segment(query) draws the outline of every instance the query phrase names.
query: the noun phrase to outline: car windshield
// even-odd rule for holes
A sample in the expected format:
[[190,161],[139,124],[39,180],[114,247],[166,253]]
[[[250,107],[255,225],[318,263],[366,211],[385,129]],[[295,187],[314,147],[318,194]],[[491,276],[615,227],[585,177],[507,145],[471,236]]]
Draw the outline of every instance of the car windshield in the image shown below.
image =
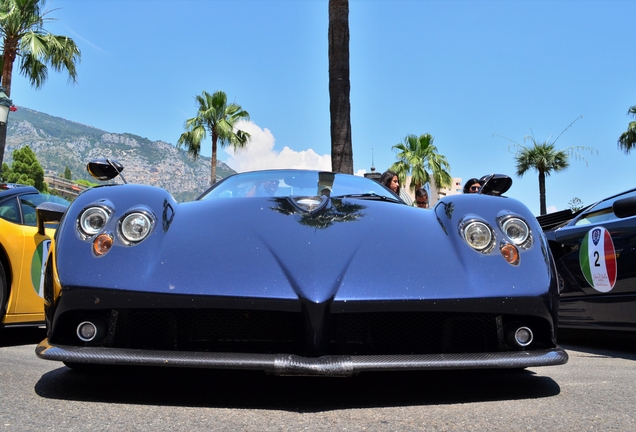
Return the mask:
[[328,172],[293,170],[273,170],[269,171],[258,171],[236,174],[223,180],[204,193],[199,199],[204,200],[220,198],[308,196],[327,195],[333,198],[340,197],[377,197],[397,201],[397,196],[377,182],[373,180],[358,176]]
[[66,200],[60,197],[53,195],[41,193],[36,193],[30,194],[21,195],[19,198],[22,209],[23,217],[23,223],[26,225],[36,226],[36,210],[37,206],[45,202],[51,202],[64,205],[68,207],[70,203]]
[[588,210],[575,222],[575,226],[595,224],[595,223],[606,222],[610,220],[617,219],[613,211],[613,205],[615,201],[626,198],[635,197],[636,195],[636,190],[616,196],[610,198],[599,203]]

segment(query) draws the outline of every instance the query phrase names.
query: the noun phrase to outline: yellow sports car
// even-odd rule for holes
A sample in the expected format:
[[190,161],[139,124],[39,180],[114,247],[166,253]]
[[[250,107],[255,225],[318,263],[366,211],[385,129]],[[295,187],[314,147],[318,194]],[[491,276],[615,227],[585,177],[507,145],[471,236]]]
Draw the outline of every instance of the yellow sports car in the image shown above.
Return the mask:
[[35,187],[0,183],[0,327],[9,326],[40,325],[44,323],[44,316],[42,292],[43,274],[43,257],[47,256],[53,238],[54,228],[45,228],[45,234],[39,234],[36,225],[36,206],[46,202],[51,202],[68,206],[70,202],[58,197],[41,193]]

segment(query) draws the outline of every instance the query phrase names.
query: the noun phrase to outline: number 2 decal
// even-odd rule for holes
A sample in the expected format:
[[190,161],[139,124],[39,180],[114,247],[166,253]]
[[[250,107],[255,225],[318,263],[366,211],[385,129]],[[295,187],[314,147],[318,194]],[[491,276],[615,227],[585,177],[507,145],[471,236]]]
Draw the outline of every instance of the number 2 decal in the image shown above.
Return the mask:
[[586,280],[595,290],[605,293],[611,291],[615,284],[617,274],[616,255],[612,239],[610,233],[603,227],[594,227],[585,236],[582,241],[579,253],[579,261],[582,272]]

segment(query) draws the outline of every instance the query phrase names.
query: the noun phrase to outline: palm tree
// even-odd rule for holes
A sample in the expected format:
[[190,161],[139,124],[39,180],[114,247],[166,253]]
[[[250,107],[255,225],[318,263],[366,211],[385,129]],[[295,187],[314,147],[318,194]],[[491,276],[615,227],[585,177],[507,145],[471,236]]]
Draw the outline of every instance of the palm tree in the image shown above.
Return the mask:
[[331,140],[331,151],[332,171],[344,173],[353,174],[353,158],[350,113],[350,77],[349,54],[349,24],[348,19],[349,11],[348,0],[329,0],[328,56],[329,60],[329,81]]
[[521,146],[515,157],[517,173],[520,178],[528,171],[535,168],[539,174],[540,214],[545,216],[546,212],[546,200],[545,177],[550,175],[553,171],[558,172],[566,169],[569,165],[569,157],[565,150],[556,150],[554,144],[546,142],[538,143],[532,138],[533,146],[529,147]]
[[435,194],[435,200],[437,197],[437,187],[449,187],[452,182],[452,178],[449,172],[450,167],[445,156],[438,153],[438,149],[433,144],[434,138],[429,134],[422,134],[419,137],[413,134],[408,134],[404,139],[403,143],[396,144],[391,148],[398,150],[398,161],[391,166],[390,170],[397,174],[401,184],[405,184],[407,175],[411,174],[411,181],[409,186],[411,191],[420,189],[425,183],[430,182]]
[[[0,34],[3,39],[2,56],[0,60],[1,76],[1,82],[7,96],[10,97],[14,62],[19,58],[19,72],[28,79],[33,87],[37,89],[41,87],[48,77],[48,65],[58,72],[65,70],[69,73],[69,81],[75,82],[77,77],[76,64],[80,61],[81,53],[74,41],[70,37],[54,35],[44,29],[44,24],[54,19],[46,17],[50,11],[41,10],[47,0],[1,0],[0,5]],[[0,166],[2,166],[6,137],[6,125],[0,129]]]
[[201,143],[206,137],[206,132],[211,134],[212,146],[211,175],[210,184],[214,184],[216,180],[217,152],[217,143],[223,147],[230,145],[237,150],[244,148],[248,143],[251,137],[249,133],[236,129],[235,123],[239,120],[249,120],[249,114],[239,105],[235,103],[228,104],[226,94],[222,91],[217,91],[211,95],[204,90],[201,96],[196,96],[198,107],[197,116],[187,120],[185,124],[186,130],[178,139],[177,146],[185,145],[189,154],[196,160],[200,152]]
[[520,178],[527,172],[532,169],[537,170],[539,178],[540,208],[540,214],[545,215],[547,211],[546,208],[546,201],[545,178],[553,172],[558,172],[566,169],[569,165],[569,157],[572,156],[583,159],[587,166],[587,161],[578,152],[578,150],[588,150],[592,153],[597,152],[594,148],[582,146],[573,146],[559,150],[555,149],[555,144],[562,134],[583,116],[579,116],[559,134],[553,142],[549,143],[549,138],[544,142],[537,142],[533,135],[524,137],[524,143],[528,140],[532,141],[532,146],[528,147],[520,144],[506,137],[501,137],[513,143],[516,148],[515,158],[517,171],[516,173]]
[[[628,128],[626,132],[622,133],[618,140],[618,144],[619,148],[623,149],[626,154],[629,154],[630,150],[636,146],[636,121],[629,122]],[[631,106],[629,109],[627,114],[636,117],[636,106]]]

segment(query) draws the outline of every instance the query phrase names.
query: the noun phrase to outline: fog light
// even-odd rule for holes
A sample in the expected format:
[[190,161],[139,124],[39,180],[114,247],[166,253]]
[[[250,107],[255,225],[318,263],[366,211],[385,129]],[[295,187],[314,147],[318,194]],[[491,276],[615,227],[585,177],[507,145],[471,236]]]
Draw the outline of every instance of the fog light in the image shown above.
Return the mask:
[[529,327],[524,326],[518,322],[513,322],[506,325],[504,329],[505,337],[507,344],[512,348],[523,348],[529,346],[533,341],[533,333]]
[[515,333],[515,339],[518,345],[523,346],[527,346],[532,342],[533,338],[533,334],[531,330],[527,327],[520,327]]
[[91,322],[85,321],[78,325],[77,330],[77,335],[82,341],[87,342],[94,340],[97,335],[98,331],[97,326]]

